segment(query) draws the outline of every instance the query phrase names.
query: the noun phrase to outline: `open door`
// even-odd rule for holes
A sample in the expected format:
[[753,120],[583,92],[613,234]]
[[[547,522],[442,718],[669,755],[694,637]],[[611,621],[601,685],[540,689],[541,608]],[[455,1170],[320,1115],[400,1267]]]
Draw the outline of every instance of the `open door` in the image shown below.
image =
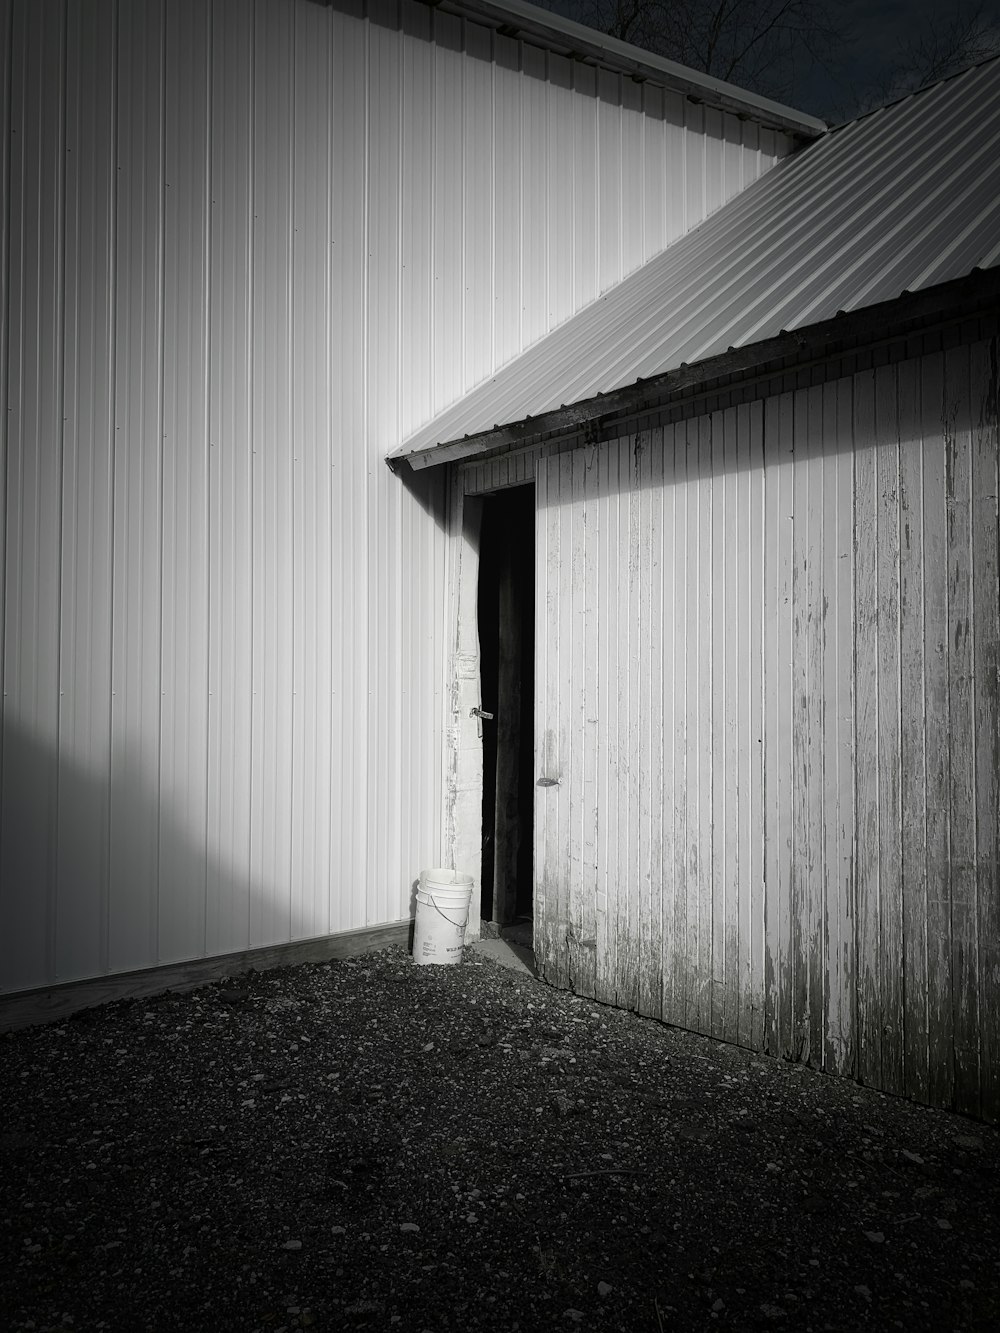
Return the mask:
[[483,793],[482,920],[491,932],[530,945],[532,911],[534,649],[534,486],[521,486],[484,498],[480,550],[478,603],[483,721]]

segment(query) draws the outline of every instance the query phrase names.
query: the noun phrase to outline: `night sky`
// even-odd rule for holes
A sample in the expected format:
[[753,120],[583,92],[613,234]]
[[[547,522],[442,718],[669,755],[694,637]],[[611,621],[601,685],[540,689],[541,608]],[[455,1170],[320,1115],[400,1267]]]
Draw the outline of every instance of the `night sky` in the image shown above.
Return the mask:
[[[820,67],[802,68],[792,91],[779,98],[785,103],[837,123],[883,102],[879,89],[888,80],[899,57],[902,43],[929,23],[944,23],[960,8],[967,11],[979,7],[995,38],[994,49],[1000,53],[1000,0],[957,0],[831,0],[830,14],[845,36],[835,63],[829,70]],[[586,0],[533,0],[578,21],[585,22]]]
[[[845,42],[836,68],[828,74],[820,68],[805,72],[790,100],[797,108],[837,121],[856,112],[859,98],[888,75],[898,57],[901,41],[921,26],[953,11],[954,7],[948,0],[843,0],[843,10],[851,36]],[[996,36],[996,46],[1000,51],[1000,0],[987,0],[982,10]]]

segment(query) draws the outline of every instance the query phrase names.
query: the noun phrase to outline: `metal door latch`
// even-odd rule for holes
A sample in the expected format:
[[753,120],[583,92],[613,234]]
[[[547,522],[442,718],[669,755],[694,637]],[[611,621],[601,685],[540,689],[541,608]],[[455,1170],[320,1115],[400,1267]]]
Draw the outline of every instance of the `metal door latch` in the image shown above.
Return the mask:
[[475,717],[477,720],[477,733],[480,740],[483,738],[483,720],[494,720],[494,713],[486,711],[479,707],[472,707],[470,710],[470,718]]

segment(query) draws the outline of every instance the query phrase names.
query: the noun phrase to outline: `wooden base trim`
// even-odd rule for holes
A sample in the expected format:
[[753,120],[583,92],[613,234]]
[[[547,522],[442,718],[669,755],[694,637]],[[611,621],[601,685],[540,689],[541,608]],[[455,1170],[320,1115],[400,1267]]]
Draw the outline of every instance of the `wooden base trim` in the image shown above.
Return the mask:
[[358,956],[396,945],[409,946],[413,923],[406,919],[382,925],[235,953],[66,983],[0,996],[0,1032],[62,1020],[78,1011],[119,999],[144,997],[170,990],[181,992],[253,969],[260,970]]

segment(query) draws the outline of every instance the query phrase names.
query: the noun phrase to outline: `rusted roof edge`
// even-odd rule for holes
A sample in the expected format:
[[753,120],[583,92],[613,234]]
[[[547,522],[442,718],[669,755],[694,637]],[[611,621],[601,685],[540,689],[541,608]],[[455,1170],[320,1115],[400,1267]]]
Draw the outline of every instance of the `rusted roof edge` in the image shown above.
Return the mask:
[[876,342],[895,341],[929,328],[1000,311],[1000,268],[973,271],[964,277],[853,312],[841,313],[831,319],[705,359],[559,409],[511,423],[498,423],[493,429],[454,440],[443,441],[413,453],[387,457],[387,465],[396,473],[406,463],[414,470],[506,452],[575,433],[581,434],[581,444],[620,418],[672,405],[712,387],[720,391],[747,379],[800,370],[810,363],[826,361]]

